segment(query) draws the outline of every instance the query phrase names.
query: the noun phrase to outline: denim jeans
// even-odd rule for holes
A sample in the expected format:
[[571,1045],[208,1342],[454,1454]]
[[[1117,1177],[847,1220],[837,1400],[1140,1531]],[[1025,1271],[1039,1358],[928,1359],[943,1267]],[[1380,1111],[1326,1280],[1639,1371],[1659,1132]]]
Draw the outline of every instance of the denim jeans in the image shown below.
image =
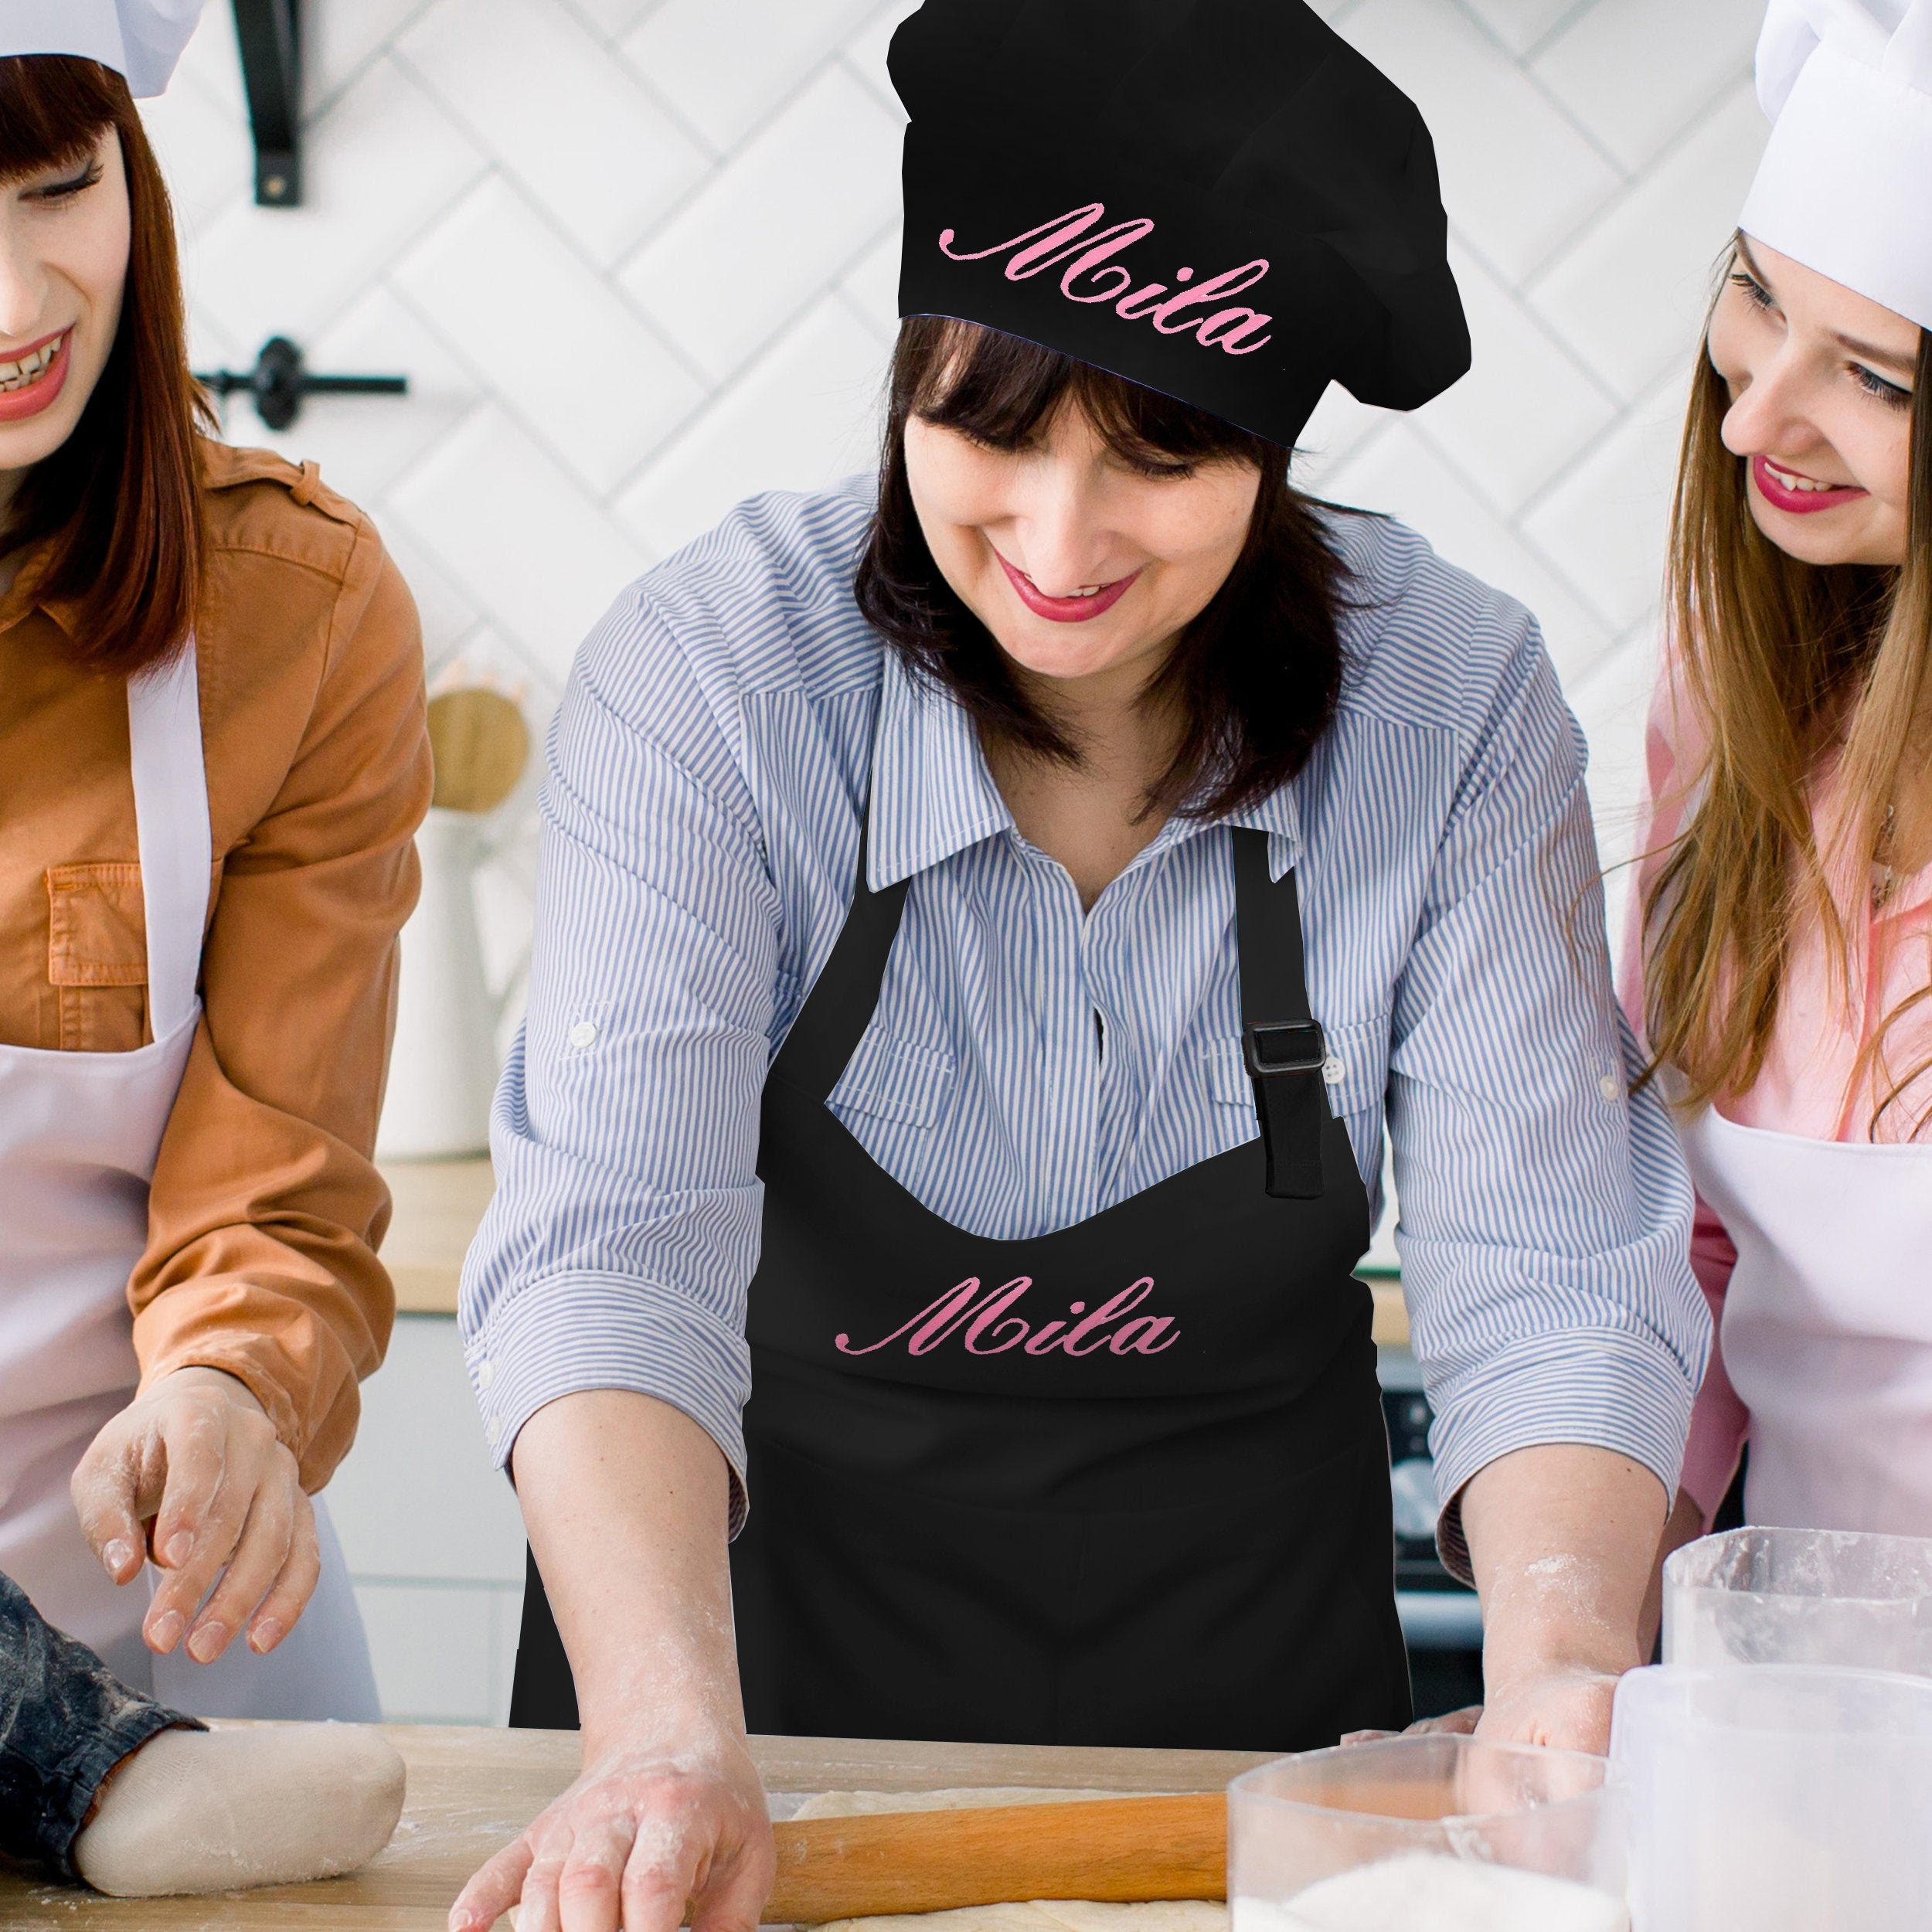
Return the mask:
[[91,1651],[49,1626],[15,1583],[0,1575],[0,1850],[15,1858],[40,1860],[63,1878],[75,1879],[70,1853],[102,1782],[115,1766],[161,1730],[174,1726],[206,1729],[198,1720],[172,1711],[124,1686]]

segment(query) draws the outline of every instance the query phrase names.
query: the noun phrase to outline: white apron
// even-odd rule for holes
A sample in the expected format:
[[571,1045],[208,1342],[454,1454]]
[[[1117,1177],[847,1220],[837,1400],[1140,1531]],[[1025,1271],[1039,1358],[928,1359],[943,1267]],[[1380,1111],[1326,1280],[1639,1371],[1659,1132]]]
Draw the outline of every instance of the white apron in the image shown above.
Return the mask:
[[1751,1523],[1932,1536],[1932,1146],[1828,1142],[1740,1126],[1708,1107],[1682,1128],[1685,1155],[1698,1190],[1719,1216],[1739,1253],[1723,1308],[1721,1334],[1725,1366],[1751,1417],[1745,1513]]
[[119,1588],[107,1577],[81,1532],[69,1491],[73,1471],[100,1428],[132,1399],[139,1380],[126,1287],[147,1242],[148,1185],[196,1033],[201,1006],[196,990],[213,859],[192,642],[172,666],[128,684],[131,759],[145,913],[151,1043],[121,1054],[0,1046],[0,1565],[53,1624],[95,1648],[125,1682],[193,1715],[374,1719],[379,1714],[366,1648],[341,1553],[319,1499],[315,1505],[324,1553],[323,1579],[307,1611],[275,1653],[257,1659],[239,1638],[213,1665],[151,1655],[139,1636],[154,1575]]

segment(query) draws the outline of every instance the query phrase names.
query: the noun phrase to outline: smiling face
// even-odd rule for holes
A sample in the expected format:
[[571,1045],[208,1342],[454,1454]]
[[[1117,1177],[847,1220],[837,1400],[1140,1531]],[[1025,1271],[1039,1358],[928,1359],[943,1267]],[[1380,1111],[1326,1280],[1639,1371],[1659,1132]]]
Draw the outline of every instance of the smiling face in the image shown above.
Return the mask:
[[1912,322],[1748,237],[1742,237],[1733,272],[1713,312],[1708,342],[1711,362],[1728,386],[1732,405],[1723,425],[1725,447],[1747,459],[1751,515],[1766,537],[1790,555],[1812,565],[1900,565],[1905,559],[1908,531],[1910,432],[1920,332]]
[[83,157],[0,184],[0,511],[4,509],[25,473],[62,446],[73,432],[105,367],[118,330],[130,252],[130,205],[119,138],[110,128]]
[[1203,463],[1134,462],[1111,448],[1077,407],[1063,405],[1017,450],[993,447],[913,414],[904,425],[906,471],[915,510],[933,559],[949,585],[1022,672],[1073,688],[1138,692],[1158,669],[1179,634],[1213,599],[1242,553],[1257,498],[1260,474],[1250,462],[1226,458]]

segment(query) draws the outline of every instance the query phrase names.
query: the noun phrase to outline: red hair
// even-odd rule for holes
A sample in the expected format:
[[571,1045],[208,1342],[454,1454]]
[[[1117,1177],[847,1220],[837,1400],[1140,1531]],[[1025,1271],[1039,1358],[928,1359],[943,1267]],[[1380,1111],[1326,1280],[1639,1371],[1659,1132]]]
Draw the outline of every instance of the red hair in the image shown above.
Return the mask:
[[9,546],[45,546],[46,561],[36,594],[73,607],[73,655],[100,671],[130,674],[171,657],[185,642],[193,625],[201,584],[204,532],[196,439],[213,420],[189,369],[181,281],[172,206],[164,179],[124,79],[108,68],[83,58],[43,55],[0,58],[0,183],[84,159],[111,128],[119,136],[131,209],[131,248],[119,328],[100,379],[71,437],[27,474],[15,498],[6,533]]

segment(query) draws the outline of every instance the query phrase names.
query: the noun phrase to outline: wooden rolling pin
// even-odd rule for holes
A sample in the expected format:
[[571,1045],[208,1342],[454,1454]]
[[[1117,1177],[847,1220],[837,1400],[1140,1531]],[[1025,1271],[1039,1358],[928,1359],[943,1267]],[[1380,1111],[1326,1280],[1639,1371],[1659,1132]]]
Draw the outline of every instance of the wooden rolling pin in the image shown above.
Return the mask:
[[1121,1902],[1223,1899],[1226,1892],[1226,1805],[1223,1792],[808,1819],[776,1825],[777,1876],[764,1922],[815,1923],[850,1917],[920,1913],[1010,1901],[1077,1900]]

